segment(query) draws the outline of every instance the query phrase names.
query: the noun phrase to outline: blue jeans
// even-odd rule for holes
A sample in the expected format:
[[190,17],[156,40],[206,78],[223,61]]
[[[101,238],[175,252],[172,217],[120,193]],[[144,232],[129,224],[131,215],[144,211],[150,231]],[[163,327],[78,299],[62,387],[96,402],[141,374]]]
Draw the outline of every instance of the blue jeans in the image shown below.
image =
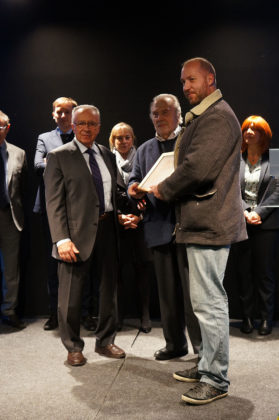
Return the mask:
[[189,267],[190,295],[194,312],[199,321],[202,338],[202,343],[200,351],[200,361],[198,367],[202,382],[206,382],[223,391],[227,391],[229,383],[227,376],[229,356],[229,324],[228,301],[226,292],[223,286],[223,281],[230,248],[229,246],[220,247],[196,245],[186,245]]

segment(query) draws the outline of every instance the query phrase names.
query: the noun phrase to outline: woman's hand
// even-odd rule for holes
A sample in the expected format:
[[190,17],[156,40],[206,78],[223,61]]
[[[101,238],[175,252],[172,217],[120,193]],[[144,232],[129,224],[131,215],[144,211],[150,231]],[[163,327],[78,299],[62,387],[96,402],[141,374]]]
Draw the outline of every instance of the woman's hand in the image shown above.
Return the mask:
[[141,219],[137,216],[132,214],[123,215],[125,214],[121,214],[119,215],[118,216],[118,220],[120,224],[125,228],[123,229],[135,229],[138,227],[138,223],[139,223]]

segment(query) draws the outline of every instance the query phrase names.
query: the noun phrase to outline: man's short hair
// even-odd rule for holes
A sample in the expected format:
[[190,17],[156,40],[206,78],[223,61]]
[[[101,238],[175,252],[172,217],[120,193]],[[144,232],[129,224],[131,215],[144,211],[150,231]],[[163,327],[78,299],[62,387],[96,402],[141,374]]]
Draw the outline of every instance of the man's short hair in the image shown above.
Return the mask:
[[169,94],[163,93],[165,94],[160,94],[154,97],[150,105],[150,117],[151,115],[151,109],[155,103],[161,100],[171,99],[172,102],[174,107],[176,110],[177,111],[178,123],[181,124],[183,120],[182,121],[181,112],[181,107],[177,97],[175,95]]
[[73,107],[77,106],[77,102],[73,99],[70,97],[59,97],[54,101],[52,105],[53,109],[53,111],[55,110],[56,106],[66,103],[69,104],[73,105],[71,106]]
[[72,121],[73,121],[75,113],[79,110],[81,109],[86,110],[90,110],[98,114],[99,118],[100,117],[100,113],[99,109],[95,106],[86,104],[82,105],[79,105],[74,107],[72,111]]
[[203,69],[209,73],[214,75],[215,84],[217,84],[216,73],[216,71],[212,63],[208,60],[202,57],[194,57],[196,58],[189,59],[185,61],[182,65],[182,67],[183,67],[188,64],[194,62],[199,62],[200,65],[202,69]]
[[0,118],[4,120],[5,120],[7,125],[10,123],[10,119],[9,118],[5,113],[0,110]]

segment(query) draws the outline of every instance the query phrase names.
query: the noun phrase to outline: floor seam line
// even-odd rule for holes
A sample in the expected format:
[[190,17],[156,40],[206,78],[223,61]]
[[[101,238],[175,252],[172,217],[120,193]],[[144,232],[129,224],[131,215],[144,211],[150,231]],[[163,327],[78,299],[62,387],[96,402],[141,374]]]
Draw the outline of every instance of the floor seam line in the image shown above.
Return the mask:
[[124,365],[126,360],[126,356],[123,361],[119,367],[107,391],[105,396],[104,397],[100,407],[97,412],[95,417],[93,418],[97,419],[101,411],[105,405],[106,401],[111,390]]

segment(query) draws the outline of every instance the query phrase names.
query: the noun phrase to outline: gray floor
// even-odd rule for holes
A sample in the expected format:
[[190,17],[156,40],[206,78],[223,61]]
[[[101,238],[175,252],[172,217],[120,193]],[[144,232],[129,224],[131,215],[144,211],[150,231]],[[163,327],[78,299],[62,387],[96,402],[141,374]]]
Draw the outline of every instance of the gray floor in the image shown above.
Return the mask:
[[84,354],[88,361],[85,366],[73,368],[65,364],[66,352],[60,341],[57,331],[45,332],[43,328],[44,319],[27,320],[28,326],[24,331],[16,332],[0,323],[0,364],[1,368],[0,420],[34,419],[67,420],[91,419],[104,420],[116,419],[131,420],[195,419],[204,420],[235,419],[276,420],[279,415],[279,329],[278,322],[270,336],[261,338],[255,330],[250,336],[245,336],[239,332],[237,321],[231,321],[230,353],[230,376],[231,384],[228,397],[205,406],[191,406],[181,402],[181,394],[192,386],[172,379],[172,372],[193,365],[195,358],[190,347],[190,354],[183,358],[165,362],[154,361],[153,352],[164,346],[162,331],[159,323],[154,322],[151,334],[140,333],[137,337],[137,320],[127,320],[124,329],[117,335],[116,344],[126,350],[127,356],[125,360],[113,360],[102,357],[94,352],[95,339],[93,335],[82,329],[82,335],[85,340]]

